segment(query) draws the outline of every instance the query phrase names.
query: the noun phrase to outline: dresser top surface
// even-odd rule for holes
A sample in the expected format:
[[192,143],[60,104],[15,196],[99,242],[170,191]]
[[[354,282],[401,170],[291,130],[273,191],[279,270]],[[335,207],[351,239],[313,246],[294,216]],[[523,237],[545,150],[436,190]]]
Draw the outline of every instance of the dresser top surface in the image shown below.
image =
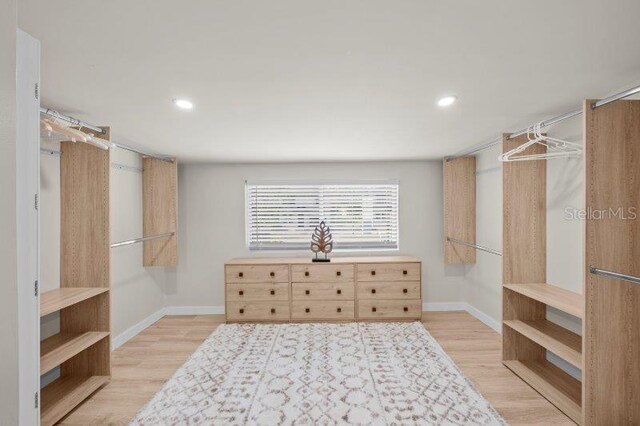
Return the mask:
[[311,257],[266,257],[244,258],[236,258],[228,260],[225,264],[230,265],[247,265],[280,264],[328,265],[333,264],[362,263],[408,263],[421,262],[418,258],[407,256],[361,256],[357,257],[333,257],[330,262],[312,262]]

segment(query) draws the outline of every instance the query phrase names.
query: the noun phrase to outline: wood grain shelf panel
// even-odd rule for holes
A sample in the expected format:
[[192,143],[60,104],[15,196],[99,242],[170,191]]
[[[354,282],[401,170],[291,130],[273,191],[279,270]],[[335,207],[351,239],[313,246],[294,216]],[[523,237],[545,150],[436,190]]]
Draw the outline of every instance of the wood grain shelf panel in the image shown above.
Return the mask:
[[101,340],[109,336],[110,332],[86,332],[84,333],[60,333],[43,340],[40,345],[40,375],[44,374]]
[[581,398],[581,382],[575,379],[563,371],[546,360],[530,361],[506,360],[502,363],[539,393],[553,404],[575,422],[581,425],[582,421]]
[[443,159],[443,166],[444,229],[444,254],[445,264],[471,264],[476,263],[476,249],[447,241],[447,237],[458,239],[470,243],[476,243],[476,157],[463,157],[452,159]]
[[109,287],[98,287],[94,288],[60,288],[43,293],[40,300],[40,317],[42,317],[70,306],[81,302],[85,300],[103,293],[109,291]]
[[41,413],[41,426],[47,426],[53,425],[84,400],[110,380],[110,376],[95,376],[81,377],[69,376],[57,379],[42,390],[41,397],[42,402]]
[[546,320],[525,321],[519,320],[504,320],[504,324],[524,336],[559,356],[576,367],[582,369],[582,337],[550,321]]
[[534,283],[530,284],[504,284],[504,287],[530,298],[570,314],[579,318],[583,318],[584,312],[584,304],[582,295],[553,285],[541,283]]

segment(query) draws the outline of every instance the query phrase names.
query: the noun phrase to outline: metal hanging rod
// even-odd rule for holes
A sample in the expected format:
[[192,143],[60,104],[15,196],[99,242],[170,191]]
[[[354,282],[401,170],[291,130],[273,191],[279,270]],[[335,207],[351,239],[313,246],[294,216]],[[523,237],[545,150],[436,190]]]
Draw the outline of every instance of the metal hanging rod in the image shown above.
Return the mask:
[[56,118],[69,123],[73,125],[90,129],[100,134],[106,133],[102,129],[98,127],[66,115],[60,113],[54,110],[42,107],[40,107],[40,113]]
[[143,151],[118,143],[114,143],[115,146],[121,149],[136,153],[144,157],[150,157],[155,158],[159,160],[167,162],[172,163],[175,161],[172,157],[164,156]]
[[[40,109],[40,113],[62,120],[76,126],[90,129],[100,134],[104,134],[104,131],[98,127],[66,115],[60,113],[54,110],[42,107]],[[151,157],[167,162],[174,162],[174,159],[170,157],[138,150],[129,146],[114,142],[113,145],[121,149],[136,153],[145,157]]]
[[448,237],[447,236],[447,241],[450,242],[463,245],[487,252],[495,255],[502,256],[502,253],[496,250],[491,249],[486,247],[456,239]]
[[168,238],[175,235],[174,231],[169,233],[167,233],[151,236],[143,237],[135,239],[123,241],[111,244],[111,248],[119,247],[138,243],[151,240],[163,238]]
[[[593,102],[590,108],[594,109],[622,99],[626,98],[635,94],[640,93],[640,85],[603,99]],[[481,145],[476,146],[447,158],[446,161],[450,161],[457,158],[469,156],[490,148],[499,144],[504,140],[500,137]],[[583,109],[578,109],[573,111],[560,115],[540,123],[541,128],[545,128],[565,120],[579,115],[583,113]],[[526,128],[510,134],[507,139],[511,139],[528,133],[530,127]]]
[[640,277],[633,276],[625,274],[604,270],[590,266],[590,273],[595,275],[599,275],[611,278],[619,279],[637,284],[640,284]]
[[143,169],[138,167],[117,163],[112,162],[111,165],[112,168],[118,170],[134,172],[138,173],[142,173]]
[[[112,162],[110,166],[114,169],[133,172],[142,173],[143,169],[139,167],[131,166],[114,162]],[[40,148],[40,153],[46,155],[57,157],[61,157],[62,153],[60,151],[49,149],[44,148]]]

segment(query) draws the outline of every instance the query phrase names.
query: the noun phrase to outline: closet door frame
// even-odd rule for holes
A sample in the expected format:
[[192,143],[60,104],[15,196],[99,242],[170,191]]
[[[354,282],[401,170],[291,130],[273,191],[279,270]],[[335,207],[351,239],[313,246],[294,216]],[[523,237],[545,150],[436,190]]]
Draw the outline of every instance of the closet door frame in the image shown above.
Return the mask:
[[40,182],[40,126],[39,122],[40,42],[23,31],[18,30],[16,40],[17,93],[16,98],[16,226],[18,309],[18,366],[19,388],[18,394],[19,416],[19,424],[40,425],[39,405],[40,365],[40,301],[38,284],[40,272],[39,221],[38,202]]

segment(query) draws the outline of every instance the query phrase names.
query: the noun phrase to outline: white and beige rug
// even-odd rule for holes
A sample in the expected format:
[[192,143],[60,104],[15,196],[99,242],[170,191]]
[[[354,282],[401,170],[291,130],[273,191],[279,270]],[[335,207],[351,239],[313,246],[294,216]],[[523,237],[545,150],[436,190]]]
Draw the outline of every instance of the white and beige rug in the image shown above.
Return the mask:
[[222,325],[207,339],[132,421],[131,425],[200,425],[223,424],[244,425],[341,424],[376,425],[504,425],[502,418],[474,387],[420,323],[285,324],[244,324]]

